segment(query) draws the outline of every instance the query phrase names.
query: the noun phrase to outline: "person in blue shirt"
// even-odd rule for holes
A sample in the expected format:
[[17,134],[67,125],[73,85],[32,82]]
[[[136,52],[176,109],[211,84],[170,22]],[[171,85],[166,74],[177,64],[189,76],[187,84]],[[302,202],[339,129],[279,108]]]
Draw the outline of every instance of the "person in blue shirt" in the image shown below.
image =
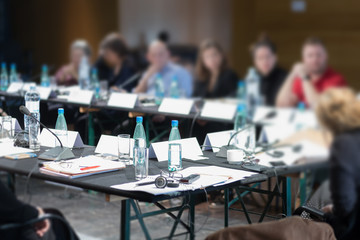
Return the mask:
[[134,88],[133,92],[138,93],[146,93],[150,95],[155,95],[156,92],[155,87],[156,76],[160,75],[163,81],[164,87],[164,96],[169,98],[170,94],[171,82],[175,76],[178,80],[178,84],[180,95],[180,97],[191,97],[193,89],[193,80],[191,74],[184,68],[176,64],[171,62],[170,57],[170,52],[167,45],[163,42],[158,40],[154,40],[150,45],[148,49],[147,55],[147,59],[149,63],[149,66],[143,75],[137,86]]

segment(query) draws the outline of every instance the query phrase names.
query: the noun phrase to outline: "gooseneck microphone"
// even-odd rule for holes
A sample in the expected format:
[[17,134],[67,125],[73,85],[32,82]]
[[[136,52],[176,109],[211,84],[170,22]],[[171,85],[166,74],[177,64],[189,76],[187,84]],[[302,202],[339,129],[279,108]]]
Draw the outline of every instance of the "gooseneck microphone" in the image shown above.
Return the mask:
[[37,122],[43,127],[49,131],[57,140],[60,144],[62,146],[58,146],[54,148],[48,150],[41,154],[38,158],[40,159],[49,160],[53,160],[57,161],[62,160],[74,158],[75,156],[71,150],[69,149],[71,148],[64,147],[61,141],[57,135],[41,122],[36,118],[32,115],[28,108],[23,105],[19,107],[19,111],[23,114],[31,118]]

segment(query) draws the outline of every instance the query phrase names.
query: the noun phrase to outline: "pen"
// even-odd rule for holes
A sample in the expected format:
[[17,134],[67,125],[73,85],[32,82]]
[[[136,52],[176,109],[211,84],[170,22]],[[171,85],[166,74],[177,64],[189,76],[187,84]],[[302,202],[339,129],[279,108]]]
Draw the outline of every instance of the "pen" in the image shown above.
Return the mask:
[[90,166],[86,167],[80,168],[81,171],[89,170],[92,169],[100,167],[101,166]]
[[136,184],[136,186],[141,186],[153,184],[156,182],[154,181],[150,182],[145,182]]

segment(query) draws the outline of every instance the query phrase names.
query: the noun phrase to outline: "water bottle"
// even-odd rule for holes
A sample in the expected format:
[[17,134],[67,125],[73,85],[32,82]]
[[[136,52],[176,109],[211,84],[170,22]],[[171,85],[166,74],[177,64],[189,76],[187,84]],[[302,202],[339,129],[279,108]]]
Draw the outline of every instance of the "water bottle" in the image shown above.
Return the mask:
[[244,81],[240,81],[239,80],[236,94],[236,98],[237,98],[239,104],[242,103],[246,103],[246,92],[245,83]]
[[10,73],[9,80],[10,84],[16,82],[18,82],[18,78],[16,70],[16,64],[14,63],[12,63],[10,69]]
[[90,69],[88,61],[88,58],[85,56],[84,55],[81,59],[79,67],[79,85],[81,89],[85,90],[90,88],[90,80],[89,73]]
[[155,96],[155,103],[158,105],[160,105],[162,100],[164,96],[164,85],[163,80],[160,74],[158,74],[156,75],[155,86],[155,91],[156,89]]
[[[144,151],[135,151],[135,149],[144,149],[146,146],[146,136],[145,131],[143,125],[143,117],[139,116],[137,116],[136,119],[136,125],[133,137],[134,141],[134,144],[133,153],[138,152],[138,154],[142,153]],[[144,156],[140,155],[138,157],[139,159],[143,159]],[[134,165],[136,164],[134,160]],[[134,159],[135,161],[135,158]]]
[[48,69],[47,65],[44,64],[42,67],[41,82],[41,86],[45,87],[49,87],[50,85],[50,79],[48,73]]
[[[62,108],[58,108],[58,115],[55,127],[55,133],[58,137],[64,146],[67,146],[68,144],[68,133],[66,120],[64,114],[64,109]],[[61,146],[61,145],[57,139],[55,141],[55,146]]]
[[247,106],[248,114],[250,118],[252,118],[256,107],[258,105],[261,103],[260,88],[260,78],[257,73],[255,69],[256,68],[251,67],[248,71],[246,78],[246,86]]
[[[40,96],[38,92],[37,93],[36,88],[35,86],[31,86],[29,91],[25,93],[25,106],[29,109],[30,113],[40,121]],[[24,129],[27,133],[29,131],[29,127],[28,129],[29,123],[29,117],[25,115],[24,116]]]
[[182,169],[182,147],[180,143],[175,141],[182,139],[181,138],[178,128],[178,121],[176,120],[172,120],[171,125],[172,127],[169,138],[168,159],[168,170],[171,171],[177,171]]
[[6,63],[4,61],[1,65],[0,83],[0,90],[2,91],[6,91],[8,87],[9,83],[8,79],[8,75],[6,67]]
[[240,103],[237,108],[237,111],[234,124],[234,130],[235,132],[240,130],[244,128],[245,127],[247,122],[247,118],[246,105],[244,103]]
[[295,125],[296,131],[299,131],[305,128],[304,116],[306,108],[306,106],[304,102],[299,102],[297,106],[296,115],[296,123]]
[[99,99],[100,97],[100,85],[98,77],[97,70],[96,68],[93,68],[91,72],[90,83],[90,90],[94,91],[94,95],[96,99]]
[[171,83],[170,90],[170,97],[173,98],[179,98],[180,96],[178,84],[178,80],[176,76],[173,76]]

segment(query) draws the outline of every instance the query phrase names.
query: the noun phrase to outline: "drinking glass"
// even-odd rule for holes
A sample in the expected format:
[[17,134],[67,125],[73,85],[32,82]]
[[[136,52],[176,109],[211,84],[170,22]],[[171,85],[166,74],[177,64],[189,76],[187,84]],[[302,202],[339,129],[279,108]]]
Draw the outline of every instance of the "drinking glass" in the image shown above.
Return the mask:
[[177,171],[182,169],[182,151],[181,144],[177,143],[171,143],[169,144],[168,155],[168,170],[171,171]]
[[135,147],[134,150],[134,154],[135,174],[135,178],[136,180],[140,180],[146,178],[148,175],[148,163],[149,149],[144,147]]
[[10,116],[5,116],[1,117],[1,138],[4,139],[12,139],[14,135],[14,131],[12,121],[12,117]]
[[130,135],[128,134],[119,134],[118,137],[118,155],[119,161],[123,162],[127,165],[131,164],[130,163]]
[[107,80],[104,80],[100,81],[100,98],[104,100],[106,100],[108,97],[108,82]]
[[40,150],[40,143],[39,139],[40,129],[40,125],[38,122],[31,118],[29,118],[29,148],[33,150],[38,151]]

